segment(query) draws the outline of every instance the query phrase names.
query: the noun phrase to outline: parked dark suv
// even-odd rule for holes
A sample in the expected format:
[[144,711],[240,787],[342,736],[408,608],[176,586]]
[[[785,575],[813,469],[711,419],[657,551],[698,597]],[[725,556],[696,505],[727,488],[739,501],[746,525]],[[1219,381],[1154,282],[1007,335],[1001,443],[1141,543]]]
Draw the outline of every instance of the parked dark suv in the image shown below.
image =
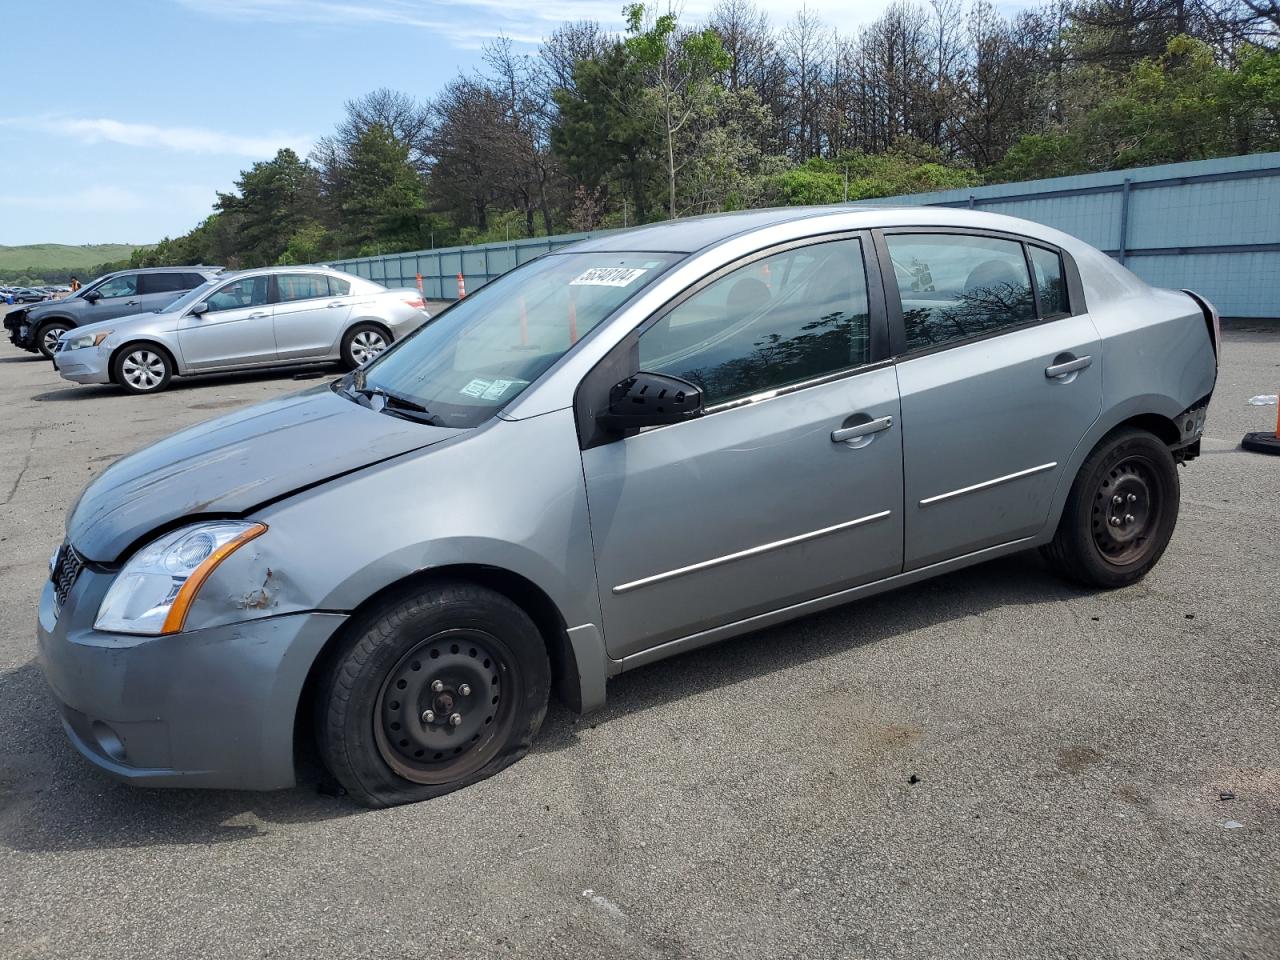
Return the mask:
[[62,333],[77,326],[134,314],[152,312],[162,309],[185,293],[219,274],[223,267],[195,266],[143,268],[121,271],[101,276],[71,296],[12,311],[4,317],[4,325],[12,342],[18,347],[50,357]]

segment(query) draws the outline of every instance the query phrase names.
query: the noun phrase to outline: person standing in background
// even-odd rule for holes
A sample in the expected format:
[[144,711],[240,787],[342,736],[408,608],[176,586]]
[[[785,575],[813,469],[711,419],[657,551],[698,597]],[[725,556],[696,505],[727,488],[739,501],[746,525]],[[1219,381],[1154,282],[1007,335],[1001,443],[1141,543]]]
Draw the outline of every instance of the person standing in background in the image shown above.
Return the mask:
[[70,289],[73,294],[79,291],[81,285],[76,276],[72,275],[70,278],[69,285]]

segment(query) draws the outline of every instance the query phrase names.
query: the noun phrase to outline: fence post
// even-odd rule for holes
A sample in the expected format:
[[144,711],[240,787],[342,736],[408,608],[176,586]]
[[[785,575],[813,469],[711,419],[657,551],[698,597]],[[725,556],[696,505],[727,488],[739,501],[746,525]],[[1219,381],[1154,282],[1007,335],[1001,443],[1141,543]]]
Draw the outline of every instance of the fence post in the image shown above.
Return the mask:
[[1126,262],[1128,242],[1128,225],[1131,179],[1127,177],[1123,179],[1120,218],[1120,231],[1118,253],[1118,262],[1122,265]]

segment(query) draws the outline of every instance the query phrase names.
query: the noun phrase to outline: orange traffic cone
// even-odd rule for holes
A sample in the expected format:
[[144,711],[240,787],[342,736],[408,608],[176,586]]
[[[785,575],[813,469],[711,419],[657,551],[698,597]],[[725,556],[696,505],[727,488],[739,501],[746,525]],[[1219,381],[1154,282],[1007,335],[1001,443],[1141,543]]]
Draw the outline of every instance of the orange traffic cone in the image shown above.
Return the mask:
[[458,298],[460,299],[465,298],[466,294],[465,284],[463,275],[460,271],[457,275]]
[[1262,431],[1247,433],[1241,441],[1241,448],[1257,452],[1280,455],[1280,403],[1277,403],[1277,420],[1275,432]]

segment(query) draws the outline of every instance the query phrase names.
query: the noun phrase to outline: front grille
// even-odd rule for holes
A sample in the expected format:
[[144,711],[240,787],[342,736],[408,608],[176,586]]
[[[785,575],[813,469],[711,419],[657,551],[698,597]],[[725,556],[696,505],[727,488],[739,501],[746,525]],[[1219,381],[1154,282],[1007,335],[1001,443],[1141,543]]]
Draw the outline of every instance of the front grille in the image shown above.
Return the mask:
[[84,567],[84,561],[73,547],[68,543],[64,543],[60,549],[51,576],[55,594],[56,608],[60,610],[75,583]]

